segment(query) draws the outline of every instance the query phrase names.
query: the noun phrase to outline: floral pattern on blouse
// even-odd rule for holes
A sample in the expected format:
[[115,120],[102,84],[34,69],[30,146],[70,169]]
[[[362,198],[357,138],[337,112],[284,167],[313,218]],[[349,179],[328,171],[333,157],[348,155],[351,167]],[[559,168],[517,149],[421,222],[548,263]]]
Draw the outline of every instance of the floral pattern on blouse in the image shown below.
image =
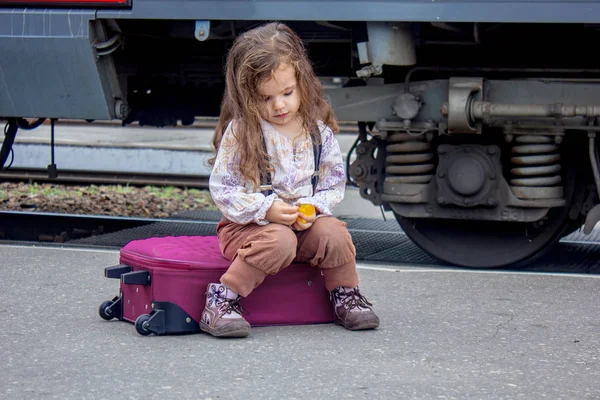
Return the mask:
[[209,181],[209,188],[213,199],[225,218],[235,223],[241,224],[256,223],[264,226],[270,222],[264,217],[274,201],[283,201],[290,205],[313,204],[321,215],[331,215],[333,208],[343,200],[345,191],[346,177],[344,163],[339,145],[330,128],[319,121],[319,129],[321,133],[322,149],[318,183],[314,196],[311,180],[314,169],[314,158],[312,142],[310,136],[297,140],[295,144],[266,121],[261,121],[267,149],[274,170],[271,174],[272,178],[273,193],[267,196],[254,189],[252,183],[244,181],[239,168],[240,159],[236,147],[236,140],[232,132],[232,122],[227,128],[223,136]]

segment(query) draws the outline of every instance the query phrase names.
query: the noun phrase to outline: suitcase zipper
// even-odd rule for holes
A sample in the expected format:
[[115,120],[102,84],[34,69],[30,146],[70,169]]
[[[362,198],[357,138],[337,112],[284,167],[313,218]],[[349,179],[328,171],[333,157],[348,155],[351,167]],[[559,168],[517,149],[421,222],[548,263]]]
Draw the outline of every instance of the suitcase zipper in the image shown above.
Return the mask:
[[[157,268],[167,270],[173,270],[190,271],[194,270],[211,271],[222,271],[227,268],[192,268],[192,265],[196,265],[200,266],[206,264],[194,264],[193,262],[164,259],[156,259],[149,256],[142,255],[122,250],[120,256],[120,263],[123,264],[148,268]],[[168,267],[164,265],[168,263]]]

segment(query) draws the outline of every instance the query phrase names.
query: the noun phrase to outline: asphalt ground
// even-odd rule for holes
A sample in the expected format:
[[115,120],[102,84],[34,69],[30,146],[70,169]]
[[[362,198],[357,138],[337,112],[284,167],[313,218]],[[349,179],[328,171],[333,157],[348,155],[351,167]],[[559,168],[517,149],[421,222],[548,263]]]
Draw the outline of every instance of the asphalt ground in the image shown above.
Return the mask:
[[600,280],[597,275],[478,271],[359,263],[362,292],[372,301],[382,323],[378,330],[352,333],[332,324],[254,328],[249,338],[224,340],[201,334],[170,336],[139,336],[132,324],[115,320],[106,322],[98,316],[98,306],[118,293],[118,281],[104,278],[104,268],[118,263],[118,252],[111,251],[1,245],[0,328],[0,397],[7,399],[282,399],[330,398],[423,399],[600,399],[600,366]]

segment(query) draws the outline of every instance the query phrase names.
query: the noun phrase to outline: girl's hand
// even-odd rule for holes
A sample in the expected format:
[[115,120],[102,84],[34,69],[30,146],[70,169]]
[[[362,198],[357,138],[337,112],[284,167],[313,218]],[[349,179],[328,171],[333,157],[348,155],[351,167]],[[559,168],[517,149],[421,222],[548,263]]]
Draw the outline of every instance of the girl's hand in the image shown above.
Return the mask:
[[304,223],[300,221],[296,220],[292,226],[292,230],[293,229],[297,231],[301,231],[309,229],[313,224],[316,219],[316,214],[313,214],[309,216],[303,214],[299,212],[297,217],[307,222]]
[[298,211],[298,207],[289,205],[282,201],[277,201],[276,199],[266,213],[265,218],[269,221],[273,223],[278,223],[283,225],[290,226],[295,223],[299,215]]

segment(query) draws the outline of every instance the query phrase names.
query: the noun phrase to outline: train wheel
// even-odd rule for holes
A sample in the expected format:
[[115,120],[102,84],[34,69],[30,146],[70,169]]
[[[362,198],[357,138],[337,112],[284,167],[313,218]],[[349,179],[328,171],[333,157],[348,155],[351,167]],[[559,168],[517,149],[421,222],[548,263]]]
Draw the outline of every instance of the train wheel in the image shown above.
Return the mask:
[[403,218],[396,215],[401,227],[410,238],[414,242],[426,252],[438,259],[456,265],[474,268],[492,268],[526,263],[534,260],[548,250],[562,237],[567,225],[565,220],[559,217],[551,218],[544,228],[540,229],[528,224],[519,224],[499,222],[425,219],[421,220]]
[[585,185],[576,185],[577,174],[570,172],[565,187],[565,197],[568,203],[563,207],[551,209],[543,220],[535,223],[514,223],[508,222],[429,219],[408,219],[395,214],[398,222],[409,238],[426,252],[438,259],[454,265],[473,268],[493,268],[507,266],[522,266],[540,257],[572,229],[574,223],[568,216],[575,194],[575,189],[584,191]]

